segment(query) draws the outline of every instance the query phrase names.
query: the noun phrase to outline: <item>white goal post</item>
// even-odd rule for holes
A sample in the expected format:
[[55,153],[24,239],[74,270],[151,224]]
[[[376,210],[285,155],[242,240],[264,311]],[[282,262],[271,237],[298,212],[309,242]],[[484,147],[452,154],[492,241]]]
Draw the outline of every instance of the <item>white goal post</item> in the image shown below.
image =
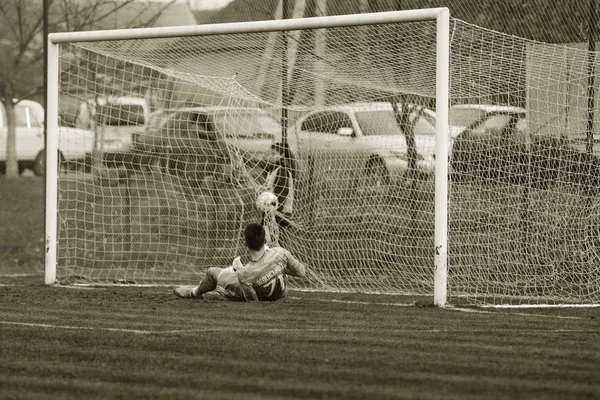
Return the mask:
[[[59,215],[59,189],[60,174],[58,166],[59,160],[59,97],[61,81],[61,47],[80,43],[132,41],[141,41],[153,39],[200,37],[220,35],[313,30],[347,27],[364,27],[425,21],[434,21],[437,30],[435,48],[435,114],[435,234],[434,247],[429,249],[436,270],[431,272],[434,304],[441,306],[446,305],[447,271],[448,212],[448,115],[450,71],[449,67],[450,51],[450,20],[448,8],[429,9],[296,19],[159,28],[130,29],[68,33],[54,33],[49,35],[48,46],[47,140],[46,197],[46,229],[45,284],[53,284],[57,282],[58,248],[60,240],[59,235],[60,220]],[[133,60],[134,65],[140,61]]]

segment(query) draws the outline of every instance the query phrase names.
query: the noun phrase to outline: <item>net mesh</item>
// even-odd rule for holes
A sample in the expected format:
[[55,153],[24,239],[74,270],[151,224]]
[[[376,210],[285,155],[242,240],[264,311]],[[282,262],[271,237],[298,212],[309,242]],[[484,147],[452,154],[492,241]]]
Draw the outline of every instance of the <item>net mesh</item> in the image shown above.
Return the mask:
[[[269,225],[280,243],[310,268],[309,278],[292,282],[299,288],[427,295],[433,294],[434,248],[435,102],[435,25],[434,21],[301,31],[61,44],[60,110],[62,123],[90,133],[94,139],[83,166],[59,174],[59,206],[58,279],[63,282],[163,284],[196,283],[209,266],[226,266],[244,251],[243,227],[264,217],[254,204],[257,195],[268,189],[279,195],[279,208]],[[599,214],[596,197],[598,165],[593,146],[581,141],[587,129],[587,84],[589,52],[575,47],[545,45],[482,29],[458,20],[451,20],[451,68],[449,230],[449,294],[451,301],[502,303],[599,302],[600,293],[597,250]],[[62,137],[59,147],[88,145],[84,139]]]

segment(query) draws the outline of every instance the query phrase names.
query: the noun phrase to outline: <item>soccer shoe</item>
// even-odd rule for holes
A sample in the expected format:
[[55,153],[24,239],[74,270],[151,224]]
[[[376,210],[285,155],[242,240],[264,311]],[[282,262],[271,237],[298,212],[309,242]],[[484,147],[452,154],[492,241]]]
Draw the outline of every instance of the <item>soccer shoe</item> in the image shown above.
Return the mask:
[[174,294],[181,298],[194,298],[199,297],[194,295],[193,291],[194,287],[192,286],[179,286],[181,287],[176,287],[174,290]]

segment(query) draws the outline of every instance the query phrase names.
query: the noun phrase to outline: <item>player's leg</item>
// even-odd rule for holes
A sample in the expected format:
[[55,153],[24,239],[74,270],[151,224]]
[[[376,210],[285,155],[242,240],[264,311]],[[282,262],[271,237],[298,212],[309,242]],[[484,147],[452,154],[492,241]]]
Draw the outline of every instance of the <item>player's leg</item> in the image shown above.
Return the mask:
[[218,283],[216,291],[223,296],[226,300],[235,301],[246,301],[236,273],[233,269],[227,268],[220,273],[218,277]]
[[205,293],[215,290],[217,287],[219,276],[224,270],[223,268],[212,267],[207,270],[205,275],[198,286],[181,286],[174,289],[174,293],[179,297],[184,298],[196,298],[200,297]]

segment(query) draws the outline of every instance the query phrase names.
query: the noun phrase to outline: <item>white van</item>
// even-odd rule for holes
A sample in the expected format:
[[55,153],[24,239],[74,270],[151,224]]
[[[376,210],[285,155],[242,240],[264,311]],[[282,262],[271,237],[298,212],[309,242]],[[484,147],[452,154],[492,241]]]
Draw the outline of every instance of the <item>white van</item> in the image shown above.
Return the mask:
[[110,96],[87,100],[81,103],[77,114],[75,123],[77,127],[94,131],[97,136],[97,148],[107,166],[119,166],[132,161],[133,155],[133,137],[144,131],[145,125],[150,113],[150,108],[145,98],[125,96]]
[[[16,150],[19,172],[20,174],[26,169],[31,169],[36,176],[43,176],[45,169],[44,116],[44,109],[40,103],[29,100],[22,100],[15,105],[16,123]],[[79,162],[83,164],[89,161],[93,147],[93,132],[83,129],[59,127],[59,160],[63,162]],[[0,103],[0,174],[4,174],[6,165],[6,151],[8,126],[6,111],[2,103]]]

